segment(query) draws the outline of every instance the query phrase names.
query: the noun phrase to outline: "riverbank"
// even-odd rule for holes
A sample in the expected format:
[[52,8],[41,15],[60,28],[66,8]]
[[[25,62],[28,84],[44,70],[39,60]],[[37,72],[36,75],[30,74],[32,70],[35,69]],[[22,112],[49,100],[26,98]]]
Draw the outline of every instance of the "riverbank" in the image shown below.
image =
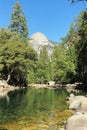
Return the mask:
[[43,89],[54,89],[54,85],[42,84],[29,84],[28,87],[30,88],[41,89],[45,88]]
[[81,83],[75,82],[77,83],[69,84],[71,83],[65,84],[65,89],[66,87],[67,92],[71,93],[72,92],[79,92],[81,90],[77,88],[81,88],[79,87],[83,84]]
[[[50,82],[47,83],[49,84],[30,84],[29,83],[28,88],[43,89],[43,88],[46,89],[62,89],[67,88],[65,89],[69,92],[73,92],[76,91],[76,87],[77,88],[82,84],[80,83],[76,83],[70,84],[72,83],[65,84],[61,83],[55,84],[55,82],[54,81],[50,81]],[[15,91],[13,90],[18,89],[22,87],[17,86],[9,85],[6,80],[0,79],[0,92],[3,91]],[[24,87],[21,88],[25,88],[26,87]]]
[[43,89],[63,89],[65,86],[64,85],[60,83],[61,84],[52,84],[54,85],[46,84],[29,84],[28,87],[30,88],[41,89],[45,88]]
[[60,84],[62,83],[58,84],[51,85],[47,84],[29,84],[28,86],[29,88],[42,89],[60,89],[58,90],[62,89],[66,89],[69,93],[74,92],[79,92],[79,89],[77,89],[79,85],[80,87],[81,83],[77,83],[69,84],[71,83],[65,84]]
[[0,97],[1,97],[5,96],[8,92],[17,90],[21,87],[9,85],[6,81],[2,79],[1,81],[0,79]]
[[[28,88],[41,89],[57,89],[58,90],[65,89],[68,90],[66,91],[70,93],[73,92],[77,92],[80,90],[76,89],[80,84],[79,83],[69,84],[62,84],[58,83],[60,84],[49,85],[51,84],[30,84],[29,83]],[[21,87],[18,86],[9,85],[5,80],[0,80],[0,95],[2,95],[4,93],[8,93],[8,92],[17,90],[21,88]],[[24,87],[22,87],[22,88],[26,88]]]

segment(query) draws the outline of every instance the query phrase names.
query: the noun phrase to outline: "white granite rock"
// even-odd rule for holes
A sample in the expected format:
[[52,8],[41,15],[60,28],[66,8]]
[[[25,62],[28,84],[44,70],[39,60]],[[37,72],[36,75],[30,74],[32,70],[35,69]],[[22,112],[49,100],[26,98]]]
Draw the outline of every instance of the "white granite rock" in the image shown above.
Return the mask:
[[76,96],[72,95],[74,96],[71,95],[70,100],[70,104],[69,109],[74,110],[78,112],[87,113],[87,97],[83,96]]
[[66,130],[87,130],[87,114],[77,114],[75,115],[74,115],[67,120],[66,126]]
[[40,32],[37,32],[33,34],[30,38],[29,42],[36,51],[39,55],[40,54],[40,50],[41,50],[43,46],[46,46],[48,51],[48,55],[52,55],[51,54],[54,48],[54,44],[51,43],[44,34]]

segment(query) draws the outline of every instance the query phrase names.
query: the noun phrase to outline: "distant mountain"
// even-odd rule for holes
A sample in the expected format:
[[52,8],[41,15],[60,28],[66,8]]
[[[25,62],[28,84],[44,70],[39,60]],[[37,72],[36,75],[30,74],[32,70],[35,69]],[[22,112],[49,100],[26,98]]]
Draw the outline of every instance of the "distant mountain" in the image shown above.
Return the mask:
[[37,52],[39,54],[41,49],[42,49],[43,46],[46,46],[48,51],[49,56],[51,54],[53,50],[55,45],[56,45],[56,43],[47,39],[47,38],[44,34],[40,32],[37,32],[33,34],[30,38],[30,43],[32,46]]

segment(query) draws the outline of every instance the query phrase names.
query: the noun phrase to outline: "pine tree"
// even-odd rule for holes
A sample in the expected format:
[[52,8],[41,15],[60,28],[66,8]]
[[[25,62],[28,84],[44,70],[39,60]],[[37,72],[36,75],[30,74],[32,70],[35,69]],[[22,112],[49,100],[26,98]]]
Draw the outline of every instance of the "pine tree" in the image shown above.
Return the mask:
[[51,66],[50,68],[51,64],[50,66],[50,60],[48,56],[48,54],[47,47],[45,46],[43,46],[40,52],[40,54],[38,60],[37,66],[36,79],[38,83],[47,83],[51,78]]
[[26,22],[26,17],[24,15],[23,11],[19,2],[16,2],[13,8],[13,13],[11,15],[11,22],[8,28],[10,30],[16,32],[20,35],[20,39],[22,40],[26,40],[28,37],[28,28]]
[[83,83],[87,83],[87,12],[83,11],[85,12],[81,12],[83,13],[81,14],[80,15],[82,19],[81,23],[78,30],[78,38],[79,36],[78,42],[75,46],[77,57],[77,72],[79,80],[83,82]]
[[61,44],[57,46],[56,46],[53,51],[52,56],[52,65],[53,69],[52,67],[53,71],[53,79],[56,83],[61,82],[61,83],[66,82],[66,83],[71,82],[74,80],[73,78],[75,74],[75,67],[73,63],[70,59],[68,53],[68,49],[64,46]]

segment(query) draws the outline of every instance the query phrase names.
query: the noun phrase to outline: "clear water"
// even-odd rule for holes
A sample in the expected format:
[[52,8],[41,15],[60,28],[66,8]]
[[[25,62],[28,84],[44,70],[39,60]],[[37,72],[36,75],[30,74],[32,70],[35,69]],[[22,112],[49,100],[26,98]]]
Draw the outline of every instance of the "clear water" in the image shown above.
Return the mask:
[[[59,90],[41,89],[22,89],[24,90],[13,91],[15,92],[10,92],[8,93],[8,97],[4,97],[0,99],[0,129],[7,130],[22,130],[24,128],[23,130],[32,130],[34,129],[31,129],[31,125],[33,125],[33,128],[36,124],[37,127],[35,127],[36,129],[33,130],[37,130],[42,130],[42,128],[40,128],[40,124],[45,124],[44,127],[46,126],[48,127],[43,129],[48,129],[50,130],[51,128],[50,126],[54,125],[55,126],[56,124],[56,127],[60,125],[62,121],[66,119],[68,115],[67,114],[68,105],[66,103],[66,98],[68,94],[65,90]],[[58,124],[58,120],[59,122],[60,124]],[[56,130],[56,128],[53,129]],[[8,99],[9,97],[9,101]],[[30,129],[29,127],[30,126]]]

